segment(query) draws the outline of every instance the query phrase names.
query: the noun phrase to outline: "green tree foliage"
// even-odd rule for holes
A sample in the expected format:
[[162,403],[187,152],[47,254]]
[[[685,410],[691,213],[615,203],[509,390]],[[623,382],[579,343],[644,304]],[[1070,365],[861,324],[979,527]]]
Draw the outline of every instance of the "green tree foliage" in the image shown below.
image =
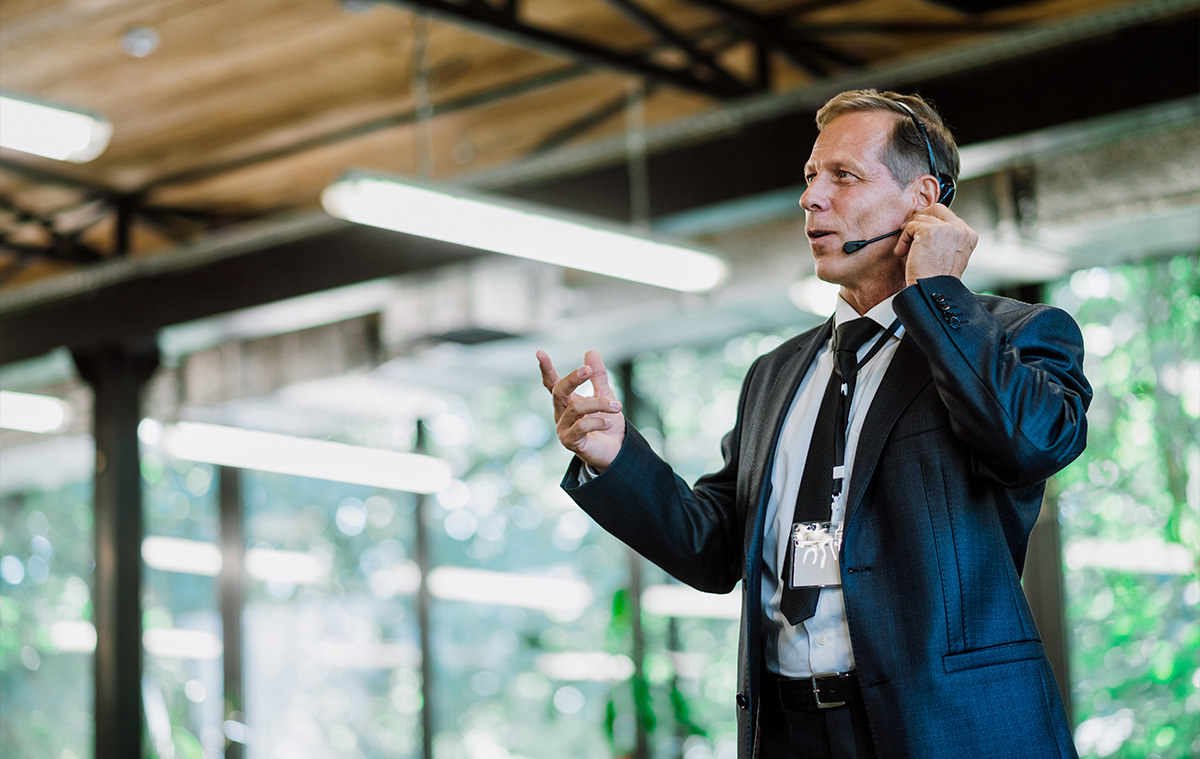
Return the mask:
[[91,710],[92,662],[90,654],[65,645],[61,631],[89,629],[92,612],[88,583],[92,570],[90,482],[79,482],[52,490],[38,490],[0,495],[0,756],[15,759],[49,757],[84,757],[91,753],[93,735]]
[[1096,392],[1089,414],[1089,438],[1087,451],[1056,479],[1067,568],[1067,615],[1071,638],[1071,671],[1077,742],[1081,756],[1176,759],[1200,755],[1200,673],[1198,669],[1200,584],[1196,571],[1200,548],[1200,343],[1200,257],[1191,255],[1106,269],[1083,270],[1051,289],[1051,299],[1071,312],[1083,328],[1087,353],[1086,372]]

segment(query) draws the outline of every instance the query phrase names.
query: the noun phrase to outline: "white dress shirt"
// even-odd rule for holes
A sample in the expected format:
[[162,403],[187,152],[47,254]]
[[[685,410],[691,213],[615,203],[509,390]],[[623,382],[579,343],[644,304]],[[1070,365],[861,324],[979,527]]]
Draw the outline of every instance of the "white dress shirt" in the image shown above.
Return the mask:
[[[766,509],[761,595],[767,668],[784,676],[796,678],[823,673],[853,670],[855,664],[841,587],[821,589],[815,616],[793,627],[780,611],[782,588],[780,577],[803,472],[822,397],[833,369],[834,356],[828,341],[815,359],[801,383],[782,430],[771,475],[772,490]],[[842,494],[832,508],[831,521],[840,525],[844,515],[845,501],[852,479],[858,439],[870,405],[903,334],[902,326],[858,373],[856,390],[849,411]],[[895,320],[891,296],[865,314],[879,324],[882,332]],[[834,316],[835,326],[860,316],[839,296]],[[858,352],[859,360],[871,350],[879,338],[870,339]]]
[[[772,494],[768,500],[765,524],[761,594],[765,641],[777,640],[777,646],[765,645],[766,667],[786,677],[800,678],[815,674],[850,671],[855,666],[841,587],[821,589],[815,615],[796,626],[790,625],[780,610],[782,588],[780,579],[787,542],[793,516],[809,446],[824,391],[833,370],[833,355],[829,341],[823,346],[800,385],[779,439],[772,479]],[[832,509],[831,523],[842,523],[845,495],[850,489],[858,438],[868,409],[905,330],[901,325],[869,362],[859,369],[856,389],[849,411],[842,494]],[[882,332],[896,319],[892,306],[893,295],[865,314],[879,324]],[[860,315],[839,296],[834,314],[835,326]],[[581,485],[598,475],[586,464],[579,471]],[[878,338],[871,339],[858,352],[859,360],[872,350]]]

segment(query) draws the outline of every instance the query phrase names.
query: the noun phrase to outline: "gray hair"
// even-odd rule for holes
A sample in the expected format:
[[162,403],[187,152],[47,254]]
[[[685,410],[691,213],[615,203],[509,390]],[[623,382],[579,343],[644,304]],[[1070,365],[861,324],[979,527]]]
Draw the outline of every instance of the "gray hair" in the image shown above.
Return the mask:
[[[932,104],[917,95],[904,95],[896,92],[866,89],[845,91],[831,98],[816,114],[816,124],[820,132],[837,117],[850,112],[873,111],[888,111],[900,115],[881,158],[899,184],[906,186],[918,177],[930,173],[948,174],[956,182],[960,171],[960,160],[955,140]],[[932,172],[929,163],[929,150],[919,129],[913,120],[914,113],[926,127],[936,164],[936,172]]]

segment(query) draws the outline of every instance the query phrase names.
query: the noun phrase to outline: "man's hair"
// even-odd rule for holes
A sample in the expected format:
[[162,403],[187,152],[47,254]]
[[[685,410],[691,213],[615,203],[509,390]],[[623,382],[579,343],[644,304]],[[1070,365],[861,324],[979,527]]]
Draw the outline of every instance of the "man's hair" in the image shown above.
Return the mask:
[[[839,116],[850,112],[873,111],[885,111],[894,113],[901,117],[896,122],[881,159],[901,186],[906,186],[920,176],[933,173],[947,174],[956,182],[960,171],[959,153],[953,137],[933,106],[918,95],[905,95],[894,92],[867,89],[842,92],[828,101],[816,114],[816,123],[819,131]],[[926,127],[936,164],[936,171],[931,171],[928,149],[924,138],[912,118],[913,113]],[[910,114],[901,103],[912,109]]]

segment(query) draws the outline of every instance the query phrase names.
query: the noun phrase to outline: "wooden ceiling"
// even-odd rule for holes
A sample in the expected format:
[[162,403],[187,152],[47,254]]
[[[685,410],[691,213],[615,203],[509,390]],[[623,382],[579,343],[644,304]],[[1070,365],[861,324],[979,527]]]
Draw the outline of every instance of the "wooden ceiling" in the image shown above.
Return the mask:
[[624,133],[630,98],[644,90],[643,123],[649,128],[728,107],[749,98],[790,92],[850,73],[991,40],[1012,33],[1139,5],[1138,0],[1036,0],[1028,2],[929,0],[172,0],[6,0],[0,7],[0,88],[100,111],[115,128],[108,151],[88,164],[65,164],[0,150],[0,292],[94,262],[168,252],[242,221],[318,207],[321,190],[350,167],[447,181]]

